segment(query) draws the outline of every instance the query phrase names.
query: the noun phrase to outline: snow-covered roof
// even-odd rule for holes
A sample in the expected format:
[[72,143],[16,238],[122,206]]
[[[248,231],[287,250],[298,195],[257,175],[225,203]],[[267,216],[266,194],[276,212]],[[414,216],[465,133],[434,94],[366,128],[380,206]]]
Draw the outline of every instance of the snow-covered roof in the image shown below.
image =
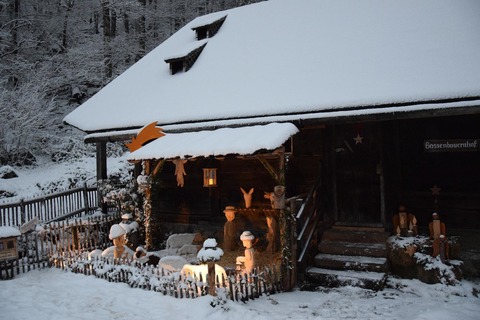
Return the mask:
[[[480,96],[480,2],[476,0],[343,0],[272,0],[228,10],[195,19],[181,29],[74,111],[65,117],[66,122],[87,132],[139,128],[156,120],[160,126],[203,121],[279,116],[300,118],[306,113],[326,114],[347,110],[354,115],[361,110],[351,108],[366,106],[370,107],[384,104]],[[198,42],[192,28],[226,15],[226,19],[216,35],[205,40],[207,45],[189,71],[171,74],[165,59],[196,46]]]
[[20,231],[16,228],[11,226],[0,226],[0,239],[3,238],[16,237],[21,235]]
[[215,156],[231,154],[238,154],[242,155],[251,154],[261,149],[270,150],[274,150],[280,146],[293,135],[298,132],[297,127],[290,123],[270,123],[272,124],[232,128],[222,128],[215,130],[207,130],[194,132],[174,133],[168,134],[151,142],[139,149],[133,152],[128,156],[128,160],[163,159],[209,156],[211,155]]

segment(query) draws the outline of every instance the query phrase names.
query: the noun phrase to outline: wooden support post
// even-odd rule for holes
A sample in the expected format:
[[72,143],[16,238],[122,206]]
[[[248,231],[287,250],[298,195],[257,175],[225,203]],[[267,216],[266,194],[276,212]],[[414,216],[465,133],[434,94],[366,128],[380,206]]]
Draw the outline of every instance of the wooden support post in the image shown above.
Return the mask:
[[217,295],[216,291],[215,280],[216,279],[215,274],[215,261],[209,261],[207,264],[208,270],[207,281],[209,289],[208,290],[208,294],[212,296],[216,296]]
[[90,209],[89,205],[88,190],[87,183],[85,183],[84,186],[83,191],[84,209],[85,214],[88,214]]
[[[96,145],[96,162],[97,178],[97,182],[101,180],[103,180],[107,179],[107,163],[106,146],[106,142],[101,141],[103,142],[97,142]],[[98,198],[98,207],[101,208],[102,212],[105,213],[107,212],[107,208],[106,204],[102,201],[101,190],[99,190],[97,200]]]
[[336,163],[337,157],[335,149],[336,147],[335,143],[336,135],[336,127],[334,124],[331,128],[331,131],[329,139],[331,146],[330,150],[327,150],[327,154],[331,154],[331,158],[330,161],[332,174],[331,179],[333,196],[332,203],[333,203],[334,221],[338,221],[339,219],[338,209],[337,182],[337,170]]
[[[150,251],[153,247],[152,221],[151,194],[151,186],[148,186],[145,190],[144,208],[145,222],[145,235],[146,249]],[[144,160],[144,175],[151,175],[151,164],[149,160]]]

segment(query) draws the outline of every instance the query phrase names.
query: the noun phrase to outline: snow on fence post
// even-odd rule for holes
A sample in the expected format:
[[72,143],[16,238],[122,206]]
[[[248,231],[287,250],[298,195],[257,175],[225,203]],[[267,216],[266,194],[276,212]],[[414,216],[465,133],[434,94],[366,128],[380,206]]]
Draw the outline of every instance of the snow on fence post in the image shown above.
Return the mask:
[[217,241],[213,238],[209,238],[204,241],[203,246],[200,250],[197,255],[198,260],[203,263],[207,264],[208,271],[207,276],[208,290],[208,294],[213,296],[217,296],[215,282],[216,278],[215,267],[215,262],[219,260],[223,256],[224,252],[221,248],[217,248]]

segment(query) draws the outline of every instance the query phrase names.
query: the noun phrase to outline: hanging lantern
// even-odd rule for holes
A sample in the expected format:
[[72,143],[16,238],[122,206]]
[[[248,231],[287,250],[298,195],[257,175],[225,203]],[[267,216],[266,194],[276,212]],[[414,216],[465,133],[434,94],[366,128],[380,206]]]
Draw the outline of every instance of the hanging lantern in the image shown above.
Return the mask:
[[206,187],[216,187],[217,185],[217,175],[216,168],[203,168],[203,182],[204,180],[203,186]]

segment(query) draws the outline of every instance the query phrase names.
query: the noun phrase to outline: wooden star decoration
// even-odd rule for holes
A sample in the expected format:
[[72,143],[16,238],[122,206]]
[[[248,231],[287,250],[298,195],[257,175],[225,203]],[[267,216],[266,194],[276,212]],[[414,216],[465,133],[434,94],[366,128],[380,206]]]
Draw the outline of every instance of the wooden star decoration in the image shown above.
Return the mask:
[[430,189],[431,191],[433,196],[439,196],[440,194],[441,188],[439,188],[436,184],[431,188]]
[[361,134],[357,133],[357,136],[354,138],[353,138],[355,142],[355,144],[363,144],[363,139],[365,138],[359,135]]

